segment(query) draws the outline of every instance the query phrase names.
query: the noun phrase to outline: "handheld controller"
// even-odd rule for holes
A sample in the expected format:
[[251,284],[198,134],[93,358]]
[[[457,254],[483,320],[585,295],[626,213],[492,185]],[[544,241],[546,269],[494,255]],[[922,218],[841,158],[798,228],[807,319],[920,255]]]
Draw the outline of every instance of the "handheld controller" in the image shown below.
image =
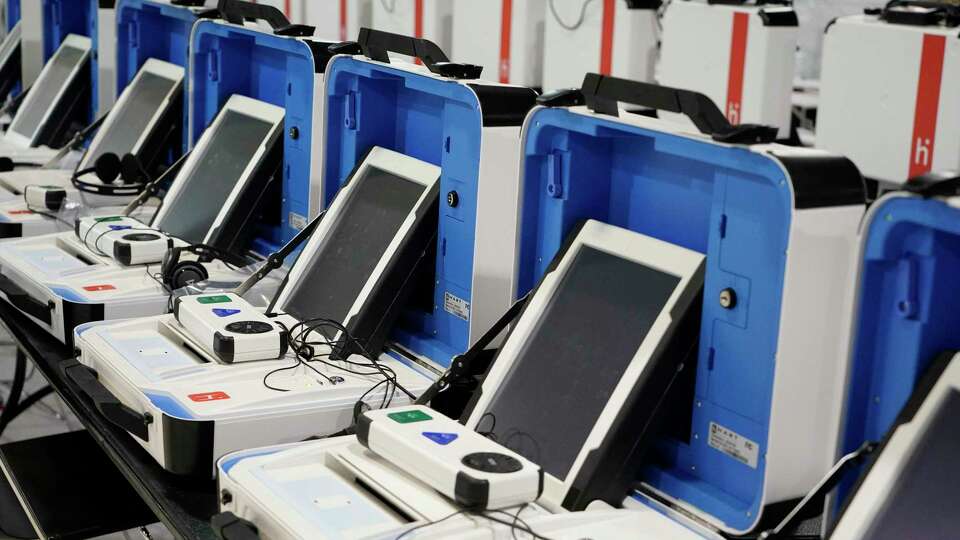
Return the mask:
[[494,510],[534,502],[543,492],[543,469],[509,449],[422,405],[364,412],[357,425],[357,439],[369,449],[456,502],[460,506],[473,510]]
[[28,208],[55,211],[59,211],[66,200],[67,194],[65,188],[55,186],[29,185],[24,188],[24,198]]
[[234,293],[215,294],[177,297],[174,306],[174,316],[187,333],[201,345],[206,352],[226,363],[279,359],[286,354],[287,344],[286,332],[258,310]]
[[160,263],[165,253],[175,245],[174,240],[170,237],[145,225],[136,219],[124,216],[105,216],[103,217],[83,217],[76,222],[75,231],[78,237],[89,249],[109,255],[122,264],[128,266]]

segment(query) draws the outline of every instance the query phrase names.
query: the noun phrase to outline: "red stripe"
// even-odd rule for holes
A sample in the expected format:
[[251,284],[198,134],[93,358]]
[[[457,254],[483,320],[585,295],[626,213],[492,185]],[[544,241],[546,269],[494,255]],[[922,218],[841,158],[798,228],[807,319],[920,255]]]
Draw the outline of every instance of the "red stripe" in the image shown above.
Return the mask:
[[616,0],[604,0],[602,19],[601,50],[600,67],[601,74],[610,75],[612,71],[613,41],[614,35],[614,20],[616,4]]
[[291,0],[285,0],[285,13],[288,19],[292,18],[291,17]]
[[942,80],[945,51],[946,35],[924,35],[915,112],[914,128],[911,143],[909,174],[910,178],[929,172],[932,168]]
[[[415,0],[415,7],[414,36],[418,38],[423,38],[423,23],[424,11],[423,0]],[[422,64],[419,58],[414,61],[418,64]]]
[[512,0],[503,0],[502,5],[501,36],[499,66],[499,79],[501,83],[510,83],[512,23]]
[[347,0],[340,0],[340,40],[345,42],[348,38],[347,37],[348,12],[347,14]]
[[744,83],[744,78],[749,25],[749,14],[741,12],[734,13],[730,54],[726,110],[726,115],[731,124],[737,125],[741,123],[742,102]]

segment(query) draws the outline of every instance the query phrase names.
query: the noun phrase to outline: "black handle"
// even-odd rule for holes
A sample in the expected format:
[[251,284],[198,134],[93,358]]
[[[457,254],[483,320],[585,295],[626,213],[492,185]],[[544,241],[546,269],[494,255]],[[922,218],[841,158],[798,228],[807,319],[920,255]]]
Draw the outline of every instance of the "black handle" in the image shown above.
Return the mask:
[[432,72],[447,77],[462,79],[478,79],[482,72],[482,67],[469,64],[452,63],[439,46],[429,40],[366,28],[361,28],[358,40],[358,44],[363,55],[373,60],[390,64],[389,53],[394,53],[418,58]]
[[108,421],[132,434],[145,442],[149,442],[148,426],[152,421],[152,417],[148,414],[140,414],[120,402],[99,380],[96,372],[74,359],[61,363],[61,369],[65,376],[73,382],[94,404],[97,409]]
[[6,295],[9,302],[15,307],[27,314],[47,324],[51,324],[54,305],[52,302],[44,303],[31,297],[27,292],[20,287],[5,275],[0,274],[0,292]]
[[734,143],[751,143],[770,142],[776,139],[777,128],[748,124],[733,126],[713,101],[702,93],[613,77],[590,73],[585,76],[581,90],[588,108],[597,113],[619,117],[618,102],[628,103],[646,108],[682,114],[688,117],[701,133],[711,136],[718,141]]
[[[945,22],[947,26],[954,27],[960,24],[960,5],[936,0],[892,0],[886,4],[879,16],[888,23],[918,26],[929,26]],[[911,8],[909,7],[926,8],[931,11],[921,12],[897,8]]]
[[275,34],[288,36],[307,37],[314,35],[315,28],[311,26],[291,24],[283,12],[274,6],[259,4],[241,0],[219,0],[218,9],[224,20],[233,24],[243,25],[246,20],[263,20],[273,29]]
[[917,194],[925,198],[943,197],[960,195],[960,173],[956,172],[932,172],[924,175],[914,177],[910,179],[904,187],[906,191]]
[[260,540],[259,532],[256,526],[251,522],[238,517],[231,512],[223,512],[213,516],[210,521],[212,527],[217,537],[223,540]]

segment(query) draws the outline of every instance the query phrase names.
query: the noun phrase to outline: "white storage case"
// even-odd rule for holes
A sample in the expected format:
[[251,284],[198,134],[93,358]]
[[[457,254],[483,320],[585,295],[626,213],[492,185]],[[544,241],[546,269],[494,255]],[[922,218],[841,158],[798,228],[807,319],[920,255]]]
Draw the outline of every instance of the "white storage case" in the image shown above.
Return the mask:
[[484,66],[485,78],[497,80],[502,83],[511,83],[538,88],[543,87],[544,32],[545,0],[496,0],[488,1],[462,0],[450,0],[453,4],[453,29],[452,54],[455,58]]
[[661,55],[657,77],[660,84],[701,92],[722,107],[727,118],[733,125],[754,123],[778,127],[780,140],[789,138],[791,128],[791,104],[798,33],[798,18],[792,7],[749,2],[712,4],[702,0],[676,0],[669,5],[664,15]]
[[656,63],[659,35],[657,16],[662,0],[546,0],[544,55],[543,66],[543,88],[545,92],[566,88],[578,88],[586,72],[594,72],[640,81],[653,82]]
[[818,147],[848,155],[868,178],[894,185],[901,185],[913,177],[932,171],[960,169],[960,100],[956,99],[960,92],[960,19],[948,24],[937,17],[918,17],[913,25],[885,12],[877,14],[842,17],[829,26],[825,35],[816,139]]

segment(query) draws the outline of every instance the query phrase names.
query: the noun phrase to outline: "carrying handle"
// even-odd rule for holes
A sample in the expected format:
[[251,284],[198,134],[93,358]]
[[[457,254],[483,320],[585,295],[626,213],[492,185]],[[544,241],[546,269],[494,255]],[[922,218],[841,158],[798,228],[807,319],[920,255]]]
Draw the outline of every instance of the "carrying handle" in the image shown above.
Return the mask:
[[585,76],[581,90],[588,108],[596,113],[614,116],[619,116],[618,101],[656,110],[683,114],[689,118],[701,133],[708,135],[719,141],[737,144],[771,142],[776,139],[777,129],[773,127],[752,124],[732,125],[713,101],[703,93],[667,87],[654,84],[589,73]]
[[[923,26],[928,25],[933,25],[943,22],[950,27],[960,26],[960,5],[936,0],[890,0],[882,10],[871,10],[866,12],[870,14],[877,14],[882,19],[892,23]],[[912,13],[908,11],[899,10],[895,8],[908,8],[910,7],[927,8],[935,10],[931,13]]]
[[924,198],[947,197],[960,195],[960,172],[951,171],[953,172],[933,172],[911,178],[904,187],[906,191],[917,194]]
[[431,72],[447,77],[462,79],[478,79],[482,72],[482,66],[450,62],[448,57],[439,46],[429,40],[366,28],[361,28],[357,43],[363,55],[372,60],[390,64],[389,52],[414,57],[420,60]]
[[261,20],[269,24],[277,35],[300,37],[308,37],[314,35],[315,27],[304,25],[292,25],[283,12],[273,6],[240,0],[219,0],[218,9],[223,19],[232,24],[243,25],[246,20]]
[[73,359],[61,364],[62,373],[69,379],[92,401],[99,412],[111,423],[127,431],[145,442],[149,442],[148,426],[154,421],[150,414],[140,414],[120,402],[100,381],[95,371]]
[[44,303],[32,297],[8,277],[4,275],[0,275],[0,290],[7,298],[12,305],[27,314],[47,324],[51,324],[54,305],[52,302]]

